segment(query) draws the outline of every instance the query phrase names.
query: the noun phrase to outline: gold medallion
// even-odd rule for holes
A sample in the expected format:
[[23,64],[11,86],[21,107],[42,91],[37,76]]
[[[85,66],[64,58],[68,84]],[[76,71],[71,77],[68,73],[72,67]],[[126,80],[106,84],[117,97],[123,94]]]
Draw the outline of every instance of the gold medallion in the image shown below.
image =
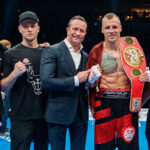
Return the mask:
[[137,69],[132,69],[131,71],[131,75],[135,77],[140,77],[141,73],[142,75],[142,70],[140,69],[135,68]]
[[135,42],[134,41],[130,36],[126,36],[128,37],[125,37],[125,43],[129,45],[131,45]]
[[139,67],[143,61],[144,60],[144,56],[142,52],[137,48],[135,47],[130,47],[132,46],[125,48],[123,54],[123,58],[124,56],[125,61],[129,66],[134,67]]

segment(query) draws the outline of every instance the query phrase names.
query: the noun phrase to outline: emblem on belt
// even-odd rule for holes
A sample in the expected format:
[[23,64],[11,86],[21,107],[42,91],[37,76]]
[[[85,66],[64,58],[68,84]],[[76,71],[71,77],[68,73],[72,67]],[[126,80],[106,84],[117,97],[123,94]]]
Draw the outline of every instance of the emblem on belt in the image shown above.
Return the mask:
[[132,107],[133,110],[135,111],[140,109],[141,103],[141,98],[133,98]]
[[137,69],[132,69],[131,71],[131,75],[135,77],[140,77],[141,73],[142,75],[142,70],[140,69],[135,68]]
[[138,48],[134,47],[130,47],[132,46],[128,47],[124,50],[123,55],[126,62],[129,66],[134,67],[139,67],[143,61],[144,59],[144,57],[142,53]]
[[126,36],[128,37],[124,37],[126,38],[124,39],[126,44],[131,45],[135,42],[134,41],[130,36]]

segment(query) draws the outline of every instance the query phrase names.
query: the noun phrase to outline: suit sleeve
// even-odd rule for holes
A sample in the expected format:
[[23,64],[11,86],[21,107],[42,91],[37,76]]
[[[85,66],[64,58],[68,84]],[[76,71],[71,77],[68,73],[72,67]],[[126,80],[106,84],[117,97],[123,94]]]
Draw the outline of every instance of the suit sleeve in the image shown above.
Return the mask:
[[58,56],[59,54],[55,51],[57,51],[56,48],[50,47],[46,47],[43,52],[41,59],[40,68],[40,75],[41,79],[42,87],[47,90],[58,91],[74,91],[75,86],[74,85],[74,76],[59,77],[57,76],[58,62]]

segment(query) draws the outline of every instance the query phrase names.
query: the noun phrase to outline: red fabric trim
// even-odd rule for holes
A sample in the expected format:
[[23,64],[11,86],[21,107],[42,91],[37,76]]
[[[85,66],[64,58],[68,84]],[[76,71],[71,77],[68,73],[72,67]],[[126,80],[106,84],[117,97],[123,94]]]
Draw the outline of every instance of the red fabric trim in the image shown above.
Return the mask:
[[101,106],[101,100],[97,100],[96,102],[95,100],[95,107],[97,107]]
[[95,118],[96,120],[99,119],[105,118],[110,116],[111,113],[111,109],[109,108],[106,109],[98,111],[95,112]]
[[105,88],[101,88],[100,91],[131,91],[131,89],[130,88],[122,89],[113,89]]
[[95,126],[95,144],[102,144],[112,141],[115,137],[115,121],[113,120],[102,124],[96,125]]
[[125,127],[132,125],[132,114],[128,114],[120,118],[118,118],[116,119],[117,133],[117,137],[122,137],[122,129]]
[[132,126],[132,114],[128,114],[120,118],[118,118],[108,122],[99,124],[97,125],[95,125],[95,144],[102,144],[112,141],[115,137],[115,132],[117,132],[117,137],[119,137],[123,138],[123,131],[124,131],[123,129],[127,127]]
[[[91,51],[89,55],[87,64],[86,65],[86,69],[90,69],[93,65],[100,64],[101,64],[101,61],[103,49],[103,42],[100,42],[100,43],[94,46]],[[90,88],[89,86],[89,103],[92,114],[93,112],[93,116],[94,118],[95,108],[95,100],[96,92],[96,88]],[[97,82],[98,86],[100,82],[100,78]]]

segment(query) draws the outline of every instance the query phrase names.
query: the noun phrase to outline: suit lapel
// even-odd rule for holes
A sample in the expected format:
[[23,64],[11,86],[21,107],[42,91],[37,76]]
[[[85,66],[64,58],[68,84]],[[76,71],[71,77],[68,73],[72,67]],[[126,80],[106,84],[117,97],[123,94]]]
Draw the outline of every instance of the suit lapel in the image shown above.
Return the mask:
[[64,60],[66,63],[68,70],[74,74],[76,74],[76,70],[74,62],[72,57],[70,53],[68,48],[64,42],[63,40],[60,44],[61,49],[61,53],[64,58]]
[[86,70],[85,69],[86,63],[87,61],[86,56],[83,51],[81,51],[81,55],[82,59],[81,58],[82,62],[82,71]]

